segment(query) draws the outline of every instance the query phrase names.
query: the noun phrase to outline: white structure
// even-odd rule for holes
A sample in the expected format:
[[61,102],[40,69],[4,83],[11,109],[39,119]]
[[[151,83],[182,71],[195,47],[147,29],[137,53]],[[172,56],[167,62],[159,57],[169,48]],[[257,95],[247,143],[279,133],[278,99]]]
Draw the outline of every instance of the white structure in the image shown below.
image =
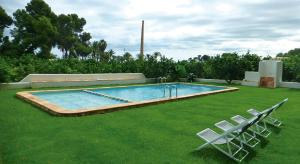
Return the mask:
[[260,81],[260,77],[259,72],[246,71],[245,74],[245,78],[242,82],[242,85],[251,86],[259,86]]
[[145,83],[147,79],[145,78],[144,74],[140,73],[105,73],[103,74],[31,74],[27,75],[24,79],[19,82],[15,83],[7,83],[1,84],[2,89],[3,88],[29,88],[50,87],[74,86],[85,86],[94,85],[117,84],[128,84]]
[[[264,86],[269,87],[273,86],[274,88],[279,86],[279,85],[282,81],[282,77],[283,65],[281,61],[271,60],[264,60],[260,62],[259,61],[259,66],[260,82],[260,86]],[[273,84],[273,85],[271,84],[272,82]],[[273,78],[273,82],[272,80]]]
[[282,63],[281,61],[271,60],[264,60],[259,62],[259,71],[257,72],[250,72],[246,71],[245,74],[245,78],[242,83],[242,85],[253,86],[271,87],[272,88],[278,87],[282,81]]
[[296,82],[281,82],[280,85],[280,87],[291,88],[295,88],[300,89],[300,83]]

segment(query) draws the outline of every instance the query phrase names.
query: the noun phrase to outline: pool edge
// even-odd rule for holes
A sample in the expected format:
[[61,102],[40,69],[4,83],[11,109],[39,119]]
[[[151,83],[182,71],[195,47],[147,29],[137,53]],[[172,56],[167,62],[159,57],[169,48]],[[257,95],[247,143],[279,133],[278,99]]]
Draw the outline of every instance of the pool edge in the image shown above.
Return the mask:
[[[18,98],[19,98],[36,106],[53,115],[60,116],[83,116],[93,114],[101,114],[115,111],[131,107],[139,107],[148,105],[153,104],[158,104],[182,99],[186,99],[190,98],[210,95],[220,93],[232,92],[240,89],[235,87],[230,87],[211,85],[196,84],[188,83],[181,83],[183,84],[194,85],[211,86],[218,87],[222,87],[225,89],[219,90],[209,91],[193,94],[186,95],[172,98],[166,98],[158,100],[150,100],[138,102],[132,102],[100,107],[89,108],[76,110],[75,111],[67,110],[59,106],[53,104],[47,101],[40,99],[32,94],[30,94],[35,92],[52,91],[64,91],[88,89],[97,89],[95,88],[84,88],[72,89],[50,90],[27,91],[25,91],[17,92],[16,94]],[[116,88],[114,87],[98,87],[101,88]],[[149,85],[160,85],[158,84],[146,84]],[[135,86],[146,86],[144,85],[132,85]],[[127,86],[116,86],[119,87],[129,87]]]

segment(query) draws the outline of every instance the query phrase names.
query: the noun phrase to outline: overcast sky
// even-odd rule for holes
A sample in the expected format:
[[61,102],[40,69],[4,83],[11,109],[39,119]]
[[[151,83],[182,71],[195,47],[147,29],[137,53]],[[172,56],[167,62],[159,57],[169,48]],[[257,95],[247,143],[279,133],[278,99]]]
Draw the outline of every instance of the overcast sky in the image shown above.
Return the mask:
[[[139,52],[141,20],[145,20],[145,53],[151,53],[158,51],[167,56],[176,59],[187,59],[202,54],[207,54],[211,55],[224,52],[234,52],[243,53],[249,50],[262,56],[270,55],[273,56],[280,52],[285,52],[289,50],[300,46],[300,0],[294,0],[196,0],[93,0],[45,0],[56,14],[63,14],[75,13],[87,20],[85,31],[90,32],[94,40],[105,39],[108,43],[109,47],[119,54],[128,51],[135,55]],[[1,6],[11,15],[17,9],[25,7],[29,0],[1,0]]]

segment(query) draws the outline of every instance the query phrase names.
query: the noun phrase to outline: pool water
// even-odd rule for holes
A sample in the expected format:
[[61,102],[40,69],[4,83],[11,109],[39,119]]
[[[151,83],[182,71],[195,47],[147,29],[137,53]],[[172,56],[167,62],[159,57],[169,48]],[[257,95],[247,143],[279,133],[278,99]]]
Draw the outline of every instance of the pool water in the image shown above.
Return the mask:
[[[205,86],[196,85],[176,84],[172,84],[170,85],[159,85],[139,86],[123,87],[117,88],[99,89],[91,90],[91,91],[107,95],[114,97],[118,97],[118,98],[127,100],[135,102],[149,100],[165,98],[170,97],[176,97],[176,86],[177,88],[177,96],[181,96],[209,91],[216,90],[225,89],[221,87]],[[170,95],[170,91],[171,89],[171,93]]]
[[31,93],[41,99],[45,100],[51,103],[61,107],[67,110],[74,110],[91,108],[96,107],[101,107],[120,104],[132,102],[138,102],[150,100],[157,100],[167,98],[176,97],[176,92],[178,96],[182,96],[204,92],[208,91],[221,90],[226,89],[223,87],[199,85],[179,84],[171,84],[149,85],[139,86],[117,87],[113,88],[91,89],[87,90],[65,91],[37,92]]
[[64,91],[60,92],[43,92],[33,93],[33,95],[34,95],[49,102],[62,107],[69,110],[73,110],[86,108],[90,108],[102,106],[106,106],[114,104],[118,104],[125,103],[124,101],[117,100],[96,95],[81,91]]

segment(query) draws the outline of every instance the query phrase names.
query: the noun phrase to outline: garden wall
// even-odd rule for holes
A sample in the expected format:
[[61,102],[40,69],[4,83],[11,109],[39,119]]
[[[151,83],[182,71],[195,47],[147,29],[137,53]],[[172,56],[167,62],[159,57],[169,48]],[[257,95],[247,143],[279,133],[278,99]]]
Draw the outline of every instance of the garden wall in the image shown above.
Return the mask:
[[[296,82],[279,82],[279,87],[288,88],[299,88],[300,90],[300,83]],[[226,83],[226,81],[221,79],[208,79],[196,78],[195,81],[198,82],[204,82],[219,83]],[[233,80],[232,83],[235,84],[239,84],[243,85],[247,82],[240,80]],[[246,86],[251,86],[251,85],[250,81]],[[257,87],[256,83],[252,86],[256,86]]]
[[[195,81],[198,82],[202,82],[217,83],[227,83],[225,80],[221,79],[210,79],[196,78]],[[235,84],[240,84],[243,82],[240,80],[233,80],[232,83]]]
[[24,78],[24,79],[19,82],[15,83],[2,83],[0,86],[1,90],[2,89],[31,88],[52,87],[77,86],[83,86],[98,85],[121,84],[130,84],[145,83],[148,81],[142,73],[106,73],[104,74],[30,74]]
[[279,86],[281,87],[290,88],[299,88],[300,90],[300,83],[296,82],[280,82]]
[[[0,89],[7,89],[30,88],[53,87],[76,86],[85,86],[98,85],[121,84],[126,84],[149,83],[156,83],[158,79],[154,78],[145,78],[144,74],[138,73],[125,73],[125,75],[120,73],[114,74],[111,73],[110,76],[107,74],[101,76],[101,74],[72,74],[68,76],[68,74],[57,74],[56,77],[54,74],[50,75],[44,74],[40,76],[43,78],[38,78],[38,74],[33,74],[29,75],[19,82],[13,83],[4,83],[0,84]],[[196,82],[219,83],[226,84],[227,82],[221,79],[211,79],[195,78]],[[300,83],[294,82],[280,82],[279,85],[280,87],[291,88],[300,88]],[[233,80],[232,83],[235,84],[239,84],[244,85],[245,81],[239,80]],[[92,77],[106,77],[106,79],[93,80]],[[187,78],[180,78],[180,81],[187,82]],[[44,81],[48,79],[52,79],[52,81]],[[83,76],[87,76],[88,77],[84,80]],[[66,75],[69,77],[63,77]],[[120,77],[124,77],[121,80]],[[91,80],[85,80],[89,78]],[[66,80],[64,81],[58,81],[60,80]],[[112,77],[115,77],[114,80]],[[78,79],[77,81],[74,79]]]

